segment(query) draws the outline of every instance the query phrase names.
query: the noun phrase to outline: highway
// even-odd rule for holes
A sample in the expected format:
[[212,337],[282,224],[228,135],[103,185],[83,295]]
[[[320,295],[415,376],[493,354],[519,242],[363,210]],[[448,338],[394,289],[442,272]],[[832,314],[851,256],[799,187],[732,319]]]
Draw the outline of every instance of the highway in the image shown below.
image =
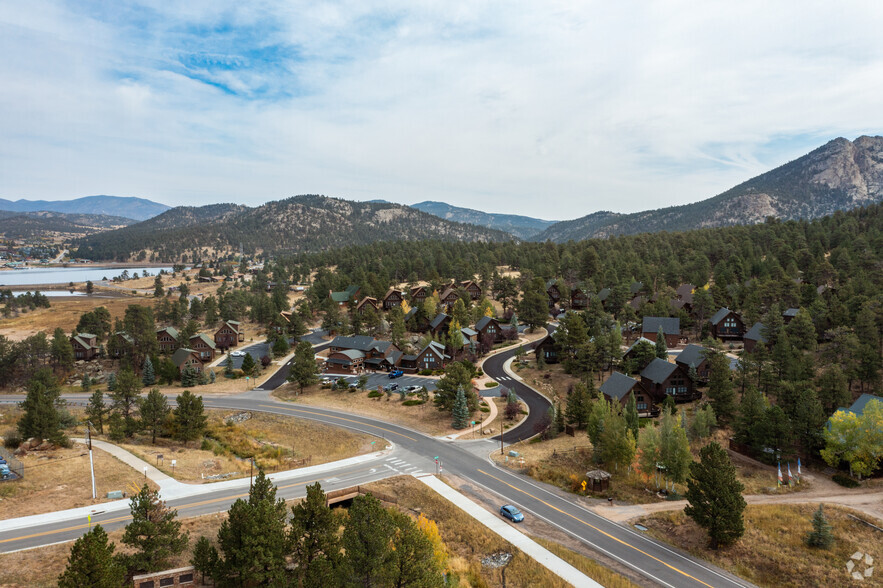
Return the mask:
[[[395,445],[390,453],[372,462],[324,473],[315,477],[328,491],[401,474],[435,473],[434,457],[439,456],[445,471],[499,496],[500,503],[513,503],[529,516],[537,517],[640,574],[656,585],[674,588],[751,586],[747,582],[717,568],[647,537],[625,525],[612,522],[576,504],[571,496],[560,490],[495,466],[486,456],[499,448],[499,439],[455,442],[435,438],[396,424],[340,412],[273,400],[267,390],[254,390],[238,396],[203,398],[206,407],[261,411],[309,419],[381,436]],[[487,359],[484,370],[492,377],[501,379],[501,384],[514,390],[529,405],[531,414],[518,426],[505,433],[504,442],[533,436],[536,421],[549,406],[549,401],[505,373],[502,366],[514,354],[514,350]],[[87,530],[85,521],[69,521],[0,532],[0,553],[73,539]],[[199,496],[169,502],[183,518],[227,510],[232,502],[248,490],[214,490],[208,484]],[[117,511],[92,518],[111,530],[126,525],[129,513]],[[304,487],[314,479],[280,483],[279,496],[289,498],[304,496]]]

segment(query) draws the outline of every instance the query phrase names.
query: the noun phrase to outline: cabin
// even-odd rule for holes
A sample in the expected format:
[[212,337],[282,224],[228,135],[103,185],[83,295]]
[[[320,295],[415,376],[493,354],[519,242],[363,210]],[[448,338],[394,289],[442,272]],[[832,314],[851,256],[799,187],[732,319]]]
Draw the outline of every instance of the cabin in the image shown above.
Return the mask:
[[157,340],[160,352],[165,353],[172,353],[178,348],[180,340],[180,335],[176,328],[170,326],[157,329]]
[[461,282],[460,286],[468,292],[471,300],[474,301],[480,300],[482,296],[482,288],[475,282],[471,280]]
[[711,330],[711,337],[726,341],[742,340],[746,330],[743,322],[739,314],[727,308],[721,308],[710,318]]
[[366,296],[359,301],[356,305],[355,310],[360,315],[364,313],[367,309],[371,308],[375,311],[378,311],[378,303],[377,299],[370,297]]
[[342,291],[329,291],[329,298],[341,308],[347,309],[349,306],[358,302],[359,296],[361,290],[359,286],[355,285],[350,285],[348,288]]
[[788,308],[782,313],[783,321],[786,325],[792,321],[797,315],[800,309],[796,308]]
[[413,306],[420,304],[429,296],[429,292],[427,287],[421,286],[415,286],[410,289],[410,295],[411,301]]
[[560,347],[556,341],[555,341],[554,333],[546,337],[536,345],[534,353],[538,361],[541,356],[546,364],[551,364],[557,363],[561,360],[559,359]]
[[[369,369],[377,371],[382,370],[388,370],[398,366],[403,354],[391,341],[377,340],[369,336],[360,335],[351,337],[337,336],[329,345],[329,359],[333,357],[339,361],[331,362],[350,371],[354,370]],[[345,354],[349,351],[356,351],[360,354]],[[339,356],[342,352],[347,357]],[[348,356],[350,363],[345,363]]]
[[383,310],[387,311],[395,307],[401,306],[404,296],[403,292],[395,289],[390,289],[381,299]]
[[443,369],[446,365],[450,357],[445,354],[444,346],[440,343],[432,341],[425,348],[419,352],[415,358],[416,370],[436,370]]
[[549,308],[551,309],[560,303],[561,297],[561,292],[559,288],[556,280],[551,280],[546,282],[546,292],[549,298]]
[[655,351],[655,342],[649,339],[643,337],[639,337],[635,342],[631,344],[623,355],[623,359],[626,360],[634,359],[636,354],[636,349],[641,342],[646,343],[654,347],[654,353]]
[[200,359],[199,354],[194,350],[186,348],[181,348],[176,350],[171,359],[181,374],[188,367],[193,369],[198,373],[202,372],[203,368],[203,363]]
[[691,344],[686,346],[676,358],[676,363],[682,367],[689,374],[691,367],[696,369],[698,382],[707,383],[709,379],[709,363],[706,354],[706,350],[702,345]]
[[645,284],[639,281],[635,281],[630,284],[629,290],[631,298],[637,297],[642,290]]
[[608,401],[619,403],[624,409],[628,403],[630,397],[634,395],[639,417],[659,417],[660,411],[649,394],[643,388],[640,381],[619,372],[613,372],[609,378],[600,386],[600,390]]
[[456,289],[454,285],[451,285],[444,290],[440,298],[440,302],[449,310],[452,309],[457,300],[459,300],[459,296]]
[[468,346],[471,344],[478,342],[478,332],[468,327],[461,327],[461,334],[463,338],[464,345]]
[[665,338],[666,346],[670,348],[677,346],[680,340],[680,319],[677,317],[647,317],[645,316],[642,323],[642,331],[641,336],[655,343],[658,333],[661,327]]
[[584,310],[588,307],[589,293],[583,288],[572,288],[570,295],[570,307],[574,310]]
[[98,355],[100,348],[97,342],[97,336],[89,333],[81,333],[71,337],[70,340],[74,353],[74,358],[77,360],[90,361]]
[[366,357],[365,353],[356,349],[346,349],[335,352],[329,353],[326,362],[326,372],[331,373],[352,374],[361,373],[363,370],[363,364]]
[[675,290],[676,294],[675,297],[670,302],[672,309],[676,312],[683,310],[689,314],[692,314],[695,286],[692,284],[682,284]]
[[189,348],[197,353],[200,359],[204,363],[208,363],[214,360],[216,351],[216,344],[211,338],[204,334],[199,333],[190,337],[189,342]]
[[504,339],[503,329],[499,322],[493,317],[484,316],[475,324],[474,329],[478,334],[479,340],[489,339],[493,338],[494,344],[501,343]]
[[763,333],[765,329],[764,325],[760,322],[756,322],[743,337],[744,347],[744,351],[750,353],[754,350],[758,343],[765,345],[769,343]]
[[689,378],[687,372],[678,364],[668,362],[656,357],[641,373],[641,383],[643,387],[656,403],[661,403],[668,396],[673,396],[676,402],[685,402],[699,398],[693,383]]
[[225,349],[237,346],[239,342],[244,341],[244,332],[242,331],[240,321],[225,321],[223,325],[214,333],[214,340],[218,348]]
[[112,335],[114,342],[108,345],[108,350],[113,350],[112,354],[114,358],[119,359],[123,354],[124,350],[131,350],[134,345],[134,339],[127,333],[123,331],[118,331]]
[[440,313],[430,322],[429,331],[435,336],[446,333],[449,327],[452,317],[444,313]]

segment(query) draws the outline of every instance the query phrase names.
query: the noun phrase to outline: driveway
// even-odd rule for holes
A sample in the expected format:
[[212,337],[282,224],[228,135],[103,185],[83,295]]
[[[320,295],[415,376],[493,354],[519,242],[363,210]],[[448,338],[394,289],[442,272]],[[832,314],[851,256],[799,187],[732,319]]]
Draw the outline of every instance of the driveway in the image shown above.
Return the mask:
[[[409,375],[405,375],[392,379],[389,378],[387,373],[376,373],[374,374],[368,374],[368,381],[366,385],[366,389],[371,390],[376,390],[378,386],[383,386],[395,382],[402,388],[413,385],[420,386],[425,386],[428,391],[433,391],[436,387],[436,379]],[[358,382],[358,376],[354,375],[321,374],[320,378],[328,377],[334,379],[344,378],[348,383]]]

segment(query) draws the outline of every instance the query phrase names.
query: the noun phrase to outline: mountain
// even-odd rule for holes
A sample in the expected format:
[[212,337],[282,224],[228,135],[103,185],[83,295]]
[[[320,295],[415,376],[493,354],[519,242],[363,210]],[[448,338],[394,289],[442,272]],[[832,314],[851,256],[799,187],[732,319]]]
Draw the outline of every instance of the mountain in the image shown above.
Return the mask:
[[771,216],[785,220],[816,218],[883,200],[883,137],[862,136],[853,141],[837,138],[804,156],[745,182],[715,197],[691,204],[630,214],[596,213],[574,220],[556,223],[531,240],[561,242],[616,235],[759,223]]
[[140,220],[145,220],[160,214],[170,208],[169,206],[141,198],[98,195],[66,200],[49,201],[41,200],[34,201],[21,199],[16,201],[0,199],[0,209],[15,212],[26,212],[49,211],[65,213],[92,214],[100,214]]
[[446,203],[433,201],[425,201],[411,205],[411,207],[447,220],[463,223],[467,223],[503,231],[523,239],[529,239],[558,222],[538,219],[524,216],[498,213],[488,213],[477,210],[452,206]]
[[428,239],[451,241],[506,241],[512,238],[507,233],[473,225],[451,222],[406,206],[389,203],[355,202],[315,195],[305,195],[267,203],[254,208],[231,204],[174,208],[154,218],[117,230],[89,236],[77,242],[79,256],[97,260],[138,258],[143,254],[159,261],[174,261],[186,256],[190,259],[203,258],[207,255],[221,256],[239,251],[240,243],[246,252],[287,253],[324,250],[354,245],[364,245],[379,241],[406,241]]
[[0,210],[0,234],[9,239],[39,237],[45,236],[49,233],[63,233],[84,235],[127,226],[137,222],[132,219],[105,215],[85,214],[68,214],[48,211],[28,212],[20,212]]

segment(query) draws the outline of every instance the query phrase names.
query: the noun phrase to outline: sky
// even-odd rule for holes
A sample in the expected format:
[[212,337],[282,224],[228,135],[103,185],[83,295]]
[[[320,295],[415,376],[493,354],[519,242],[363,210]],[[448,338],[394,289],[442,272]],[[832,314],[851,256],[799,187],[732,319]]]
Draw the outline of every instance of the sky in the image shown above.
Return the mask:
[[186,1],[11,0],[0,4],[0,199],[66,199],[95,194],[143,197],[173,206],[233,202],[252,205],[308,192],[355,200],[383,199],[405,204],[434,199],[460,206],[559,220],[579,217],[600,210],[631,212],[702,200],[802,155],[832,139],[883,134],[883,3],[871,1],[802,1],[512,2],[343,1],[337,2],[190,0]]

